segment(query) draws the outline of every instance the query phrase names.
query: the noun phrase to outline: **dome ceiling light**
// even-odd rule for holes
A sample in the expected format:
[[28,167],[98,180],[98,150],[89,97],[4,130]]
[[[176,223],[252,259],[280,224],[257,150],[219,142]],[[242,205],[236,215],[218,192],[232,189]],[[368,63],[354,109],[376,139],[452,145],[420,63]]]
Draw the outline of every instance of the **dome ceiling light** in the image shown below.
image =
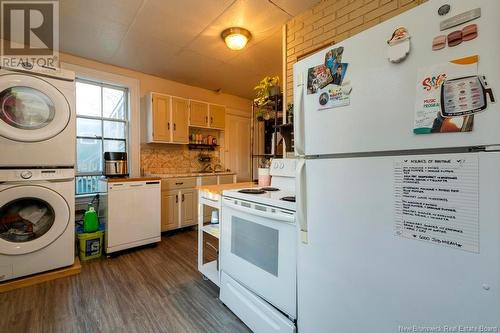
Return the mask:
[[221,34],[221,37],[224,41],[229,49],[234,50],[239,50],[243,49],[251,38],[251,32],[246,29],[238,27],[233,27],[225,29]]

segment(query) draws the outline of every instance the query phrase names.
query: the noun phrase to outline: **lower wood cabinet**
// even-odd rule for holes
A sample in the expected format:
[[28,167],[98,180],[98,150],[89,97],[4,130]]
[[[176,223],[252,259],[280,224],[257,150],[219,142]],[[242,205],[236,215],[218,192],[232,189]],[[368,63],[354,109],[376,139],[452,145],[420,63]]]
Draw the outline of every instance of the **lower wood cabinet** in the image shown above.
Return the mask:
[[197,199],[196,190],[194,189],[187,189],[162,191],[161,231],[165,231],[172,230],[197,224]]

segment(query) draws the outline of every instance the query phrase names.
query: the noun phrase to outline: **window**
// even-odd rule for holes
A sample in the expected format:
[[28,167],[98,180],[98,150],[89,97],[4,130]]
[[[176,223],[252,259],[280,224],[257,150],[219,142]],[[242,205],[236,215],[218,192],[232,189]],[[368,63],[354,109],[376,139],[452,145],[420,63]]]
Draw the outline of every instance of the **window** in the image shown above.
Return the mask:
[[128,89],[117,86],[85,80],[77,79],[76,86],[77,142],[76,194],[86,194],[98,192],[98,178],[103,175],[103,155],[105,151],[120,152],[125,152],[129,149],[127,144],[128,134]]

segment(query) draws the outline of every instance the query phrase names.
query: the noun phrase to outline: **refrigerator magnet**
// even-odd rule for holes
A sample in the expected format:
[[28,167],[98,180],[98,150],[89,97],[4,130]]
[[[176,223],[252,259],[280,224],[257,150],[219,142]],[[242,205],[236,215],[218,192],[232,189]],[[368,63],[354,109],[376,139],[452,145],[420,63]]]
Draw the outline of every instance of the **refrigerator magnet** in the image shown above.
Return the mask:
[[388,49],[388,58],[390,62],[395,63],[399,63],[403,61],[407,57],[410,52],[410,36],[407,29],[404,27],[397,27],[394,31],[391,37],[387,42],[389,46]]
[[450,11],[451,7],[449,4],[444,4],[446,5],[442,5],[438,10],[438,12],[439,16],[443,16],[447,15]]
[[441,31],[446,30],[451,28],[476,19],[480,17],[481,17],[481,8],[478,8],[465,12],[462,13],[440,22],[440,29]]

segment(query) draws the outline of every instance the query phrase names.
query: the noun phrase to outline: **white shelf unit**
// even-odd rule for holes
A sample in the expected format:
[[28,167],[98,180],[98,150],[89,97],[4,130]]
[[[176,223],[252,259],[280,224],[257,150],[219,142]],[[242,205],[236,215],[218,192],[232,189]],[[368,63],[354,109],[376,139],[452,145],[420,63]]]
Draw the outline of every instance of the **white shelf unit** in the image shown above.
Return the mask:
[[[204,234],[206,233],[218,239],[220,238],[220,224],[204,224],[204,206],[206,205],[216,209],[221,210],[221,204],[220,195],[199,190],[198,193],[198,245],[198,270],[208,279],[220,287],[220,272],[218,268],[218,259],[205,263],[203,263],[203,246]],[[220,247],[220,240],[219,242],[219,249]],[[219,217],[220,219],[220,212]]]

